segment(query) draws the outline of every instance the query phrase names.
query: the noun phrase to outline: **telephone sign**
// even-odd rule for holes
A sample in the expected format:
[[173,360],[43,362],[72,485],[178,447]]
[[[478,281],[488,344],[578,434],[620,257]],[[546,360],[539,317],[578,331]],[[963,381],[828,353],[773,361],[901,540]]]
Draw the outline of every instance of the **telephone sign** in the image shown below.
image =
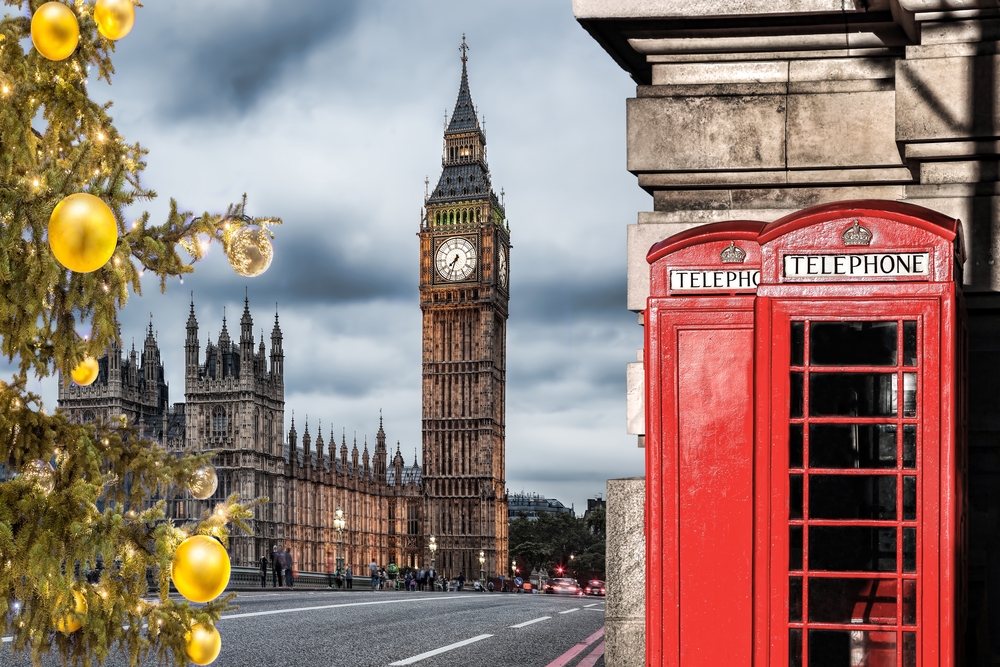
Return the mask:
[[[960,223],[930,210],[897,202],[853,201],[810,208],[772,223],[735,222],[706,225],[669,238],[650,249],[651,293],[646,311],[647,499],[647,664],[659,666],[904,667],[957,665],[965,602],[965,324],[961,290],[962,243]],[[728,247],[730,260],[742,253],[738,271],[760,271],[755,289],[716,286],[715,274],[730,271],[721,253]],[[674,277],[678,271],[700,272],[702,288],[679,286]]]

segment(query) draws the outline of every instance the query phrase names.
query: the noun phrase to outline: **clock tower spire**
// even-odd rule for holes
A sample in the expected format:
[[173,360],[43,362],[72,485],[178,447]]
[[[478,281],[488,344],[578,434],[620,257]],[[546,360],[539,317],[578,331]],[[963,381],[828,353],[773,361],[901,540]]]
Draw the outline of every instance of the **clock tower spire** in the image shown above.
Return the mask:
[[436,568],[445,576],[479,576],[479,551],[485,551],[487,574],[505,573],[508,550],[505,478],[505,353],[509,295],[508,276],[510,236],[503,205],[493,190],[486,154],[486,138],[470,93],[467,65],[469,48],[463,35],[461,50],[462,71],[457,100],[445,130],[441,176],[425,199],[420,228],[420,303],[423,316],[423,482],[426,496],[425,534],[437,537]]

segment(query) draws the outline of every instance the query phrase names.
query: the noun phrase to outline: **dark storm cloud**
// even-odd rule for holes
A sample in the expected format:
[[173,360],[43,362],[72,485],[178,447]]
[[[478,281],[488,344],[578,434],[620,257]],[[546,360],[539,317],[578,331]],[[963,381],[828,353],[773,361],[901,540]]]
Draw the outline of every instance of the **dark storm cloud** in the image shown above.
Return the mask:
[[[157,114],[163,118],[188,119],[217,116],[242,116],[251,112],[264,94],[280,80],[284,72],[300,64],[324,42],[350,31],[354,25],[361,3],[353,0],[298,0],[280,3],[280,8],[263,0],[221,0],[178,12],[173,2],[147,3],[139,19],[155,23],[157,30],[143,30],[147,50],[164,51],[166,75],[158,80],[172,85],[160,90]],[[201,26],[192,25],[192,20],[203,22]]]
[[[617,271],[612,268],[598,273],[573,271],[571,275],[531,276],[512,284],[511,314],[527,322],[541,321],[555,323],[562,319],[585,315],[588,319],[621,318],[624,311],[627,287],[624,270]],[[511,272],[517,267],[512,259]]]

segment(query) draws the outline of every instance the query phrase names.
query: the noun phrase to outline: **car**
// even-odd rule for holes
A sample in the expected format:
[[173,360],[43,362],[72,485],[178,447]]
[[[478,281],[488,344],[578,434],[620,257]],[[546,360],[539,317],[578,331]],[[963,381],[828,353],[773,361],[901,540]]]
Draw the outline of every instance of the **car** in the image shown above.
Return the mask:
[[554,578],[547,581],[544,588],[545,593],[554,594],[583,595],[582,591],[576,580],[569,578]]
[[591,580],[583,587],[583,593],[586,595],[594,595],[605,596],[605,582],[600,580]]

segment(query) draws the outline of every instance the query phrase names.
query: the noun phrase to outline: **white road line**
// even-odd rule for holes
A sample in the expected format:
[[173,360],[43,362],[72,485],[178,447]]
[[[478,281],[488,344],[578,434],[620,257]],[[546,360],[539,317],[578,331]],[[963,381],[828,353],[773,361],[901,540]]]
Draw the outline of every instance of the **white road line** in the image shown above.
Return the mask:
[[12,636],[7,636],[9,637],[3,637],[1,642],[0,643],[8,643],[12,642],[13,638]]
[[584,608],[588,608],[596,606],[601,603],[591,603],[593,604],[584,605]]
[[374,605],[391,604],[403,604],[413,602],[422,602],[459,599],[465,599],[469,596],[449,596],[447,597],[422,597],[411,600],[391,600],[327,605],[287,609],[270,610],[268,611],[225,615],[220,617],[220,620],[290,613],[338,608]]
[[539,622],[550,619],[550,616],[546,616],[530,620],[516,625],[508,626],[511,628],[520,628]]
[[483,634],[469,639],[452,644],[430,651],[417,655],[407,659],[391,663],[390,666],[396,666],[409,665],[433,656],[458,648],[474,643],[493,636],[490,634]]
[[602,608],[589,609],[585,609],[583,610],[592,611],[597,611],[603,613],[605,612],[605,610],[602,606]]
[[573,608],[563,611],[557,613],[562,614],[566,614],[581,610],[579,609],[581,608]]

